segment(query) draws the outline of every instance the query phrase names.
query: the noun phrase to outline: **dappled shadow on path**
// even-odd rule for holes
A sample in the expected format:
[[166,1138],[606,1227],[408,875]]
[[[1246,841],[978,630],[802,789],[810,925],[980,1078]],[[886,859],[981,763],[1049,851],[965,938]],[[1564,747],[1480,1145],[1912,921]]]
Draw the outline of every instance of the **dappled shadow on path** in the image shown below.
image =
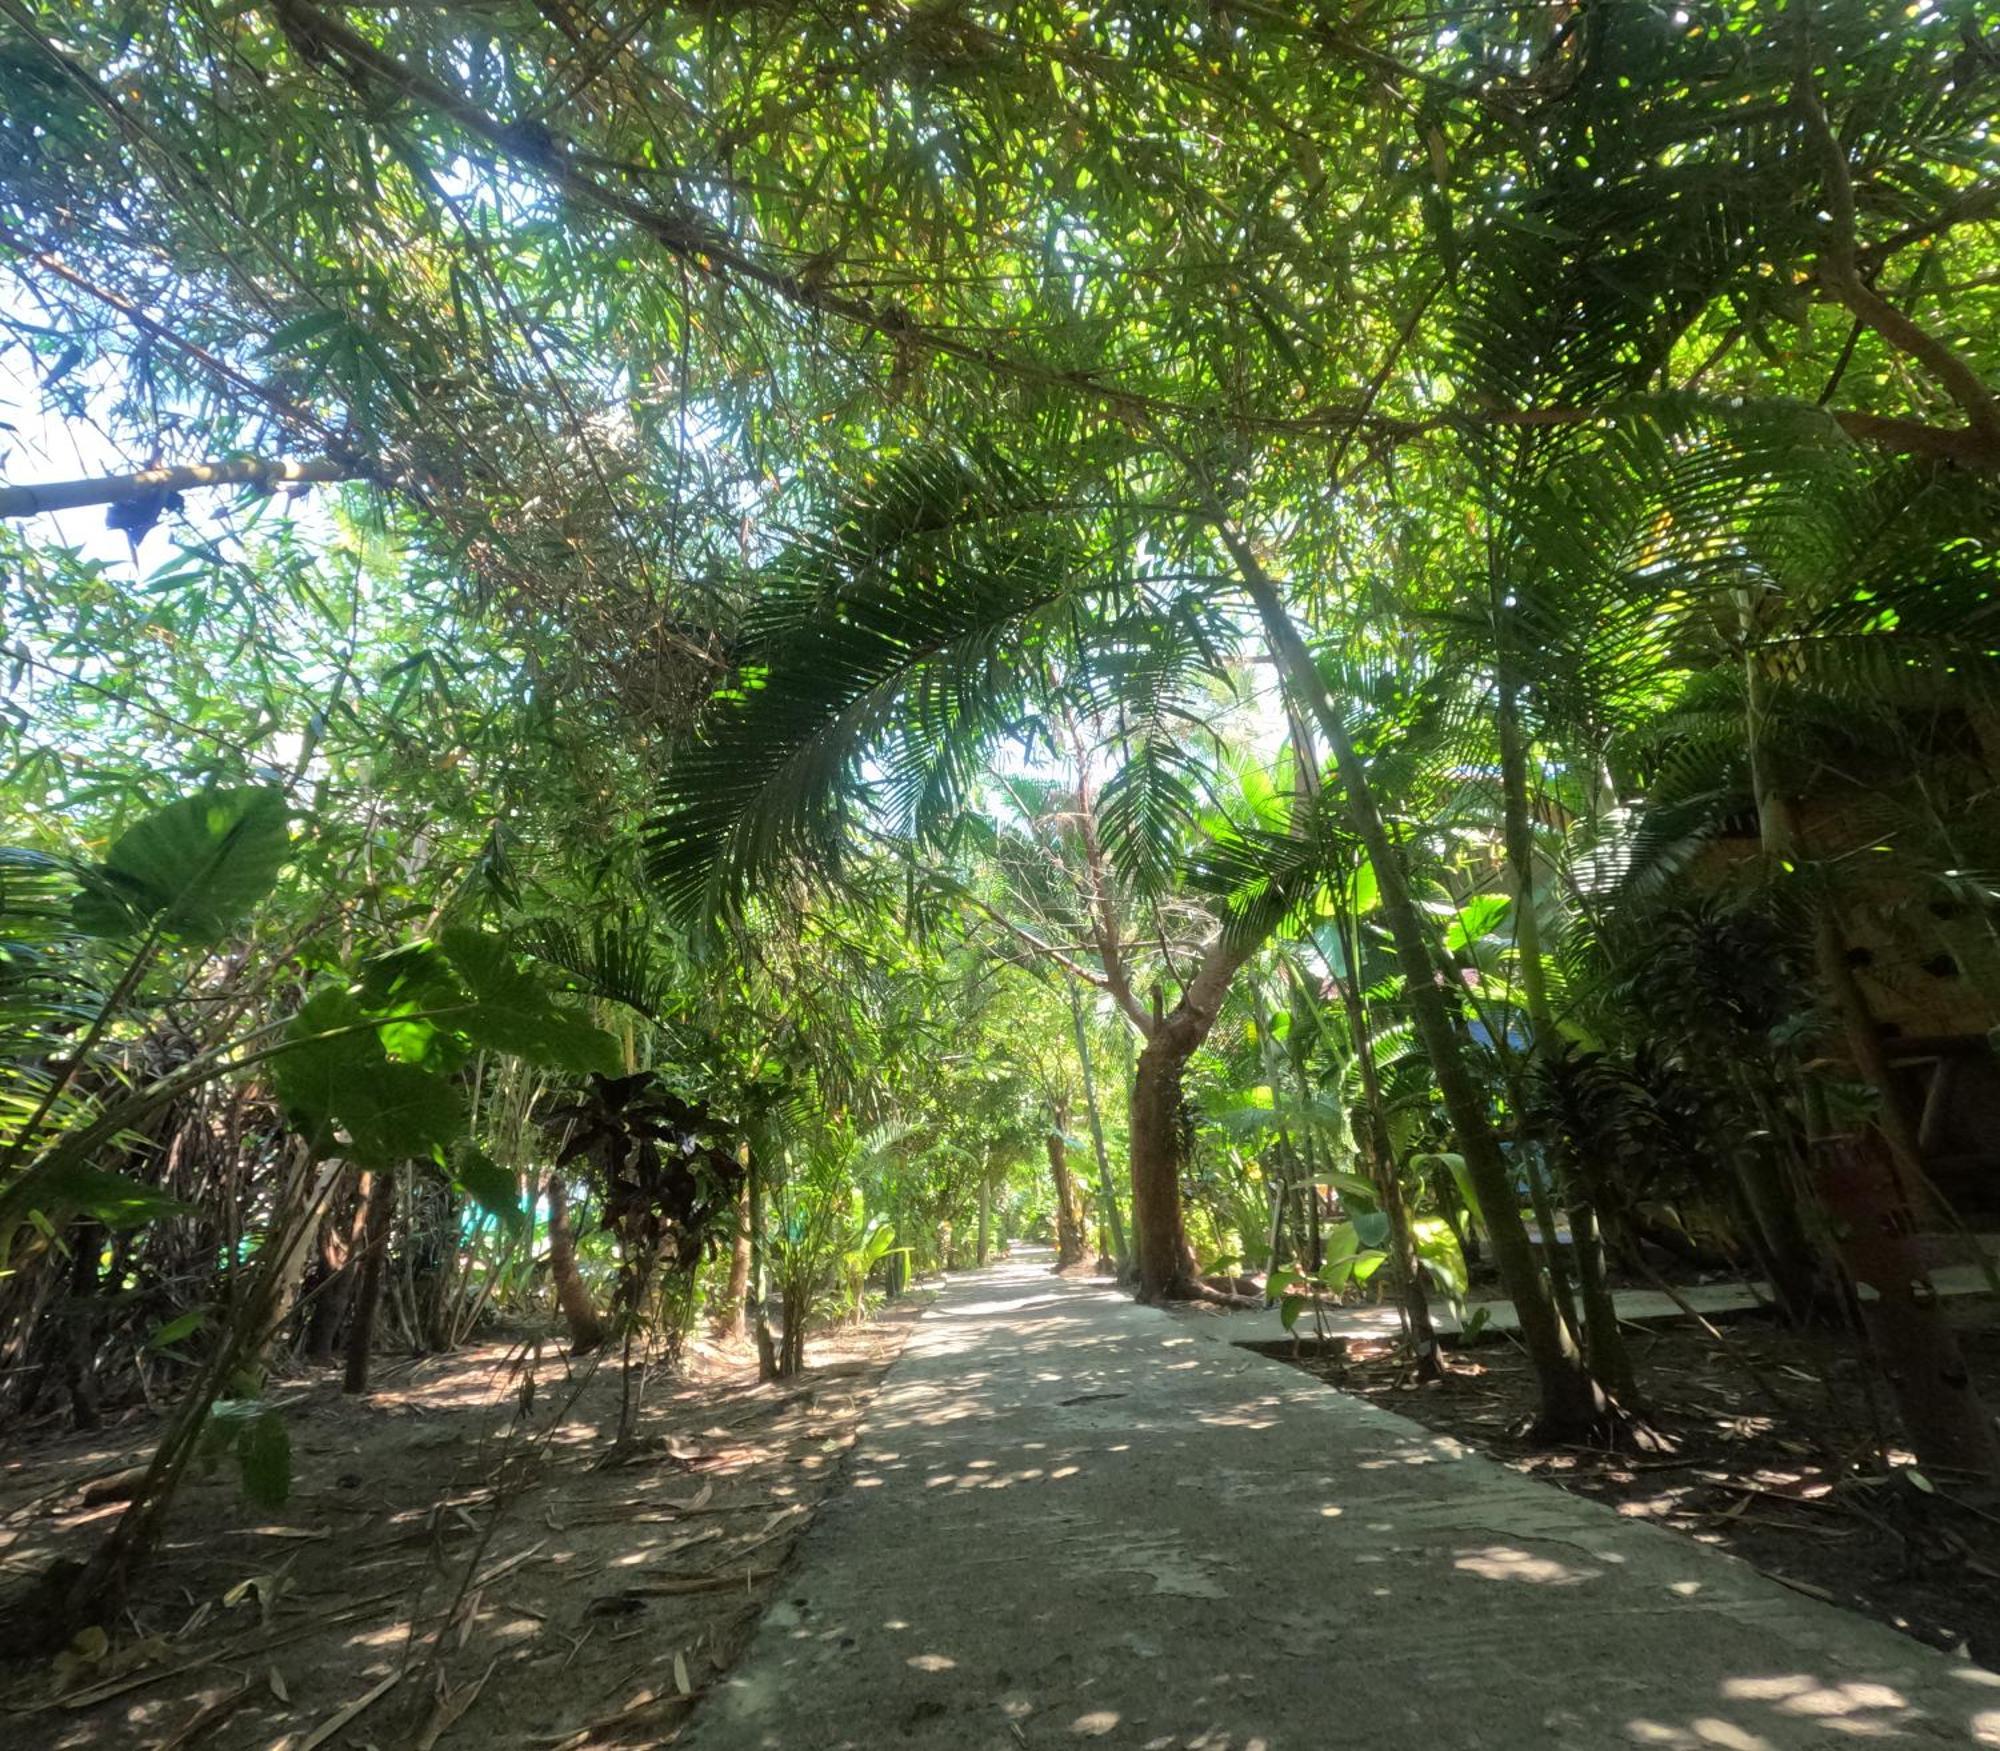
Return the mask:
[[824,1514],[745,1668],[694,1727],[697,1746],[977,1745],[1316,1746],[1363,1736],[1372,1747],[1528,1746],[1819,1747],[1859,1742],[2000,1745],[2000,1679],[1781,1588],[1739,1564],[1505,1470],[1445,1438],[1262,1358],[1208,1344],[1108,1289],[1014,1268],[955,1283],[926,1318],[877,1399],[852,1462],[851,1492]]

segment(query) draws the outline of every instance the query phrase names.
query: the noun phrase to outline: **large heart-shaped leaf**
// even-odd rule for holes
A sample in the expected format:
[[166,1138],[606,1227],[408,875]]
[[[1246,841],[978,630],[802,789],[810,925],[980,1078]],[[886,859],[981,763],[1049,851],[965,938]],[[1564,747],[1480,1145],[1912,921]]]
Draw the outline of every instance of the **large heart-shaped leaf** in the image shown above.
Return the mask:
[[362,1166],[384,1166],[447,1149],[464,1133],[466,1118],[462,1096],[449,1081],[419,1065],[390,1059],[381,1042],[380,1026],[347,991],[330,987],[311,996],[287,1029],[286,1049],[271,1061],[279,1096],[292,1120],[319,1154],[342,1151]]
[[103,937],[127,936],[149,928],[192,942],[213,943],[235,928],[270,892],[289,854],[288,807],[283,792],[268,786],[209,791],[171,804],[140,820],[114,842],[103,862],[85,872],[85,887],[73,904],[73,918],[80,931]]
[[517,967],[512,952],[498,937],[461,927],[443,932],[439,944],[472,1000],[462,1013],[454,1016],[452,1024],[477,1043],[556,1070],[613,1074],[623,1066],[616,1040],[578,1014],[560,1006],[540,984]]

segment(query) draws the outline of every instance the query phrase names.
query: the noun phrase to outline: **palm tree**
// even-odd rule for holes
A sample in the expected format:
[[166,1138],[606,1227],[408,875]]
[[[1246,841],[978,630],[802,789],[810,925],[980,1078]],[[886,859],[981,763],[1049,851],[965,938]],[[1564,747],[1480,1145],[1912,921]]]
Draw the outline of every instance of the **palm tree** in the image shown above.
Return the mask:
[[[650,871],[665,904],[690,924],[738,913],[753,889],[829,880],[852,856],[850,840],[861,823],[936,865],[964,822],[986,753],[1010,735],[1069,742],[1076,780],[1065,829],[1076,850],[1077,907],[1099,968],[1067,967],[1104,988],[1142,1041],[1131,1092],[1130,1157],[1139,1293],[1148,1298],[1204,1295],[1181,1213],[1181,1081],[1187,1062],[1212,1027],[1233,977],[1262,940],[1192,907],[1180,911],[1185,947],[1172,1004],[1159,984],[1142,1000],[1122,913],[1127,897],[1158,906],[1192,829],[1198,761],[1175,696],[1195,677],[1216,674],[1218,629],[1204,624],[1198,598],[1161,596],[1125,544],[1090,527],[1042,483],[996,456],[924,452],[887,464],[866,491],[846,498],[824,532],[796,543],[771,562],[735,680],[717,695],[700,740],[673,762],[648,831]],[[1076,739],[1082,720],[1115,721],[1119,730],[1093,751]],[[1090,769],[1115,762],[1101,788]]]

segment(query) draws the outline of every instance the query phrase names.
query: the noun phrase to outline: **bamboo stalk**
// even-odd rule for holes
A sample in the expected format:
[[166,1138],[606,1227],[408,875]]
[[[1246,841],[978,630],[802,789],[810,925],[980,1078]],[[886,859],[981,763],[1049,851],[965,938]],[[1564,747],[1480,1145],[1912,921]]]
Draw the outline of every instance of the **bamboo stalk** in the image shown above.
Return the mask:
[[0,518],[11,519],[210,487],[248,484],[268,491],[289,483],[329,483],[362,478],[362,470],[353,464],[326,458],[304,461],[269,458],[244,458],[141,470],[130,473],[35,485],[0,486]]

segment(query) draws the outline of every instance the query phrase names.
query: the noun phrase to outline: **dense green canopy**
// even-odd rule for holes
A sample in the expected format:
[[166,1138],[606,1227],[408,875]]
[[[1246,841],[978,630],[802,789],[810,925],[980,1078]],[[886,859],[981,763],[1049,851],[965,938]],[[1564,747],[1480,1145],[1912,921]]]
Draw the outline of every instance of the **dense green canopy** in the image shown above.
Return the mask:
[[[1951,1132],[1937,1050],[1978,1060],[2000,1015],[2000,714],[2000,11],[1980,0],[1274,4],[570,5],[0,4],[0,356],[6,376],[4,812],[0,1245],[27,1261],[0,1285],[22,1358],[77,1224],[123,1234],[88,1283],[107,1376],[232,1281],[188,1413],[313,1334],[295,1305],[314,1237],[372,1218],[358,1175],[423,1175],[386,1246],[477,1258],[431,1312],[444,1337],[535,1290],[509,1276],[572,1197],[599,1299],[681,1342],[703,1300],[740,1324],[754,1263],[800,1334],[812,1308],[1035,1228],[1072,1264],[1106,1251],[1149,1297],[1346,1294],[1381,1268],[1420,1372],[1437,1366],[1428,1308],[1489,1268],[1519,1309],[1547,1433],[1630,1433],[1643,1405],[1606,1285],[1674,1244],[1757,1271],[1801,1320],[1845,1294],[1840,1151],[1879,1157],[1927,1224],[1994,1164]],[[1899,1405],[1921,1451],[1993,1470],[1991,1421],[1906,1389]],[[591,1284],[566,1283],[562,1307],[583,1342]]]

